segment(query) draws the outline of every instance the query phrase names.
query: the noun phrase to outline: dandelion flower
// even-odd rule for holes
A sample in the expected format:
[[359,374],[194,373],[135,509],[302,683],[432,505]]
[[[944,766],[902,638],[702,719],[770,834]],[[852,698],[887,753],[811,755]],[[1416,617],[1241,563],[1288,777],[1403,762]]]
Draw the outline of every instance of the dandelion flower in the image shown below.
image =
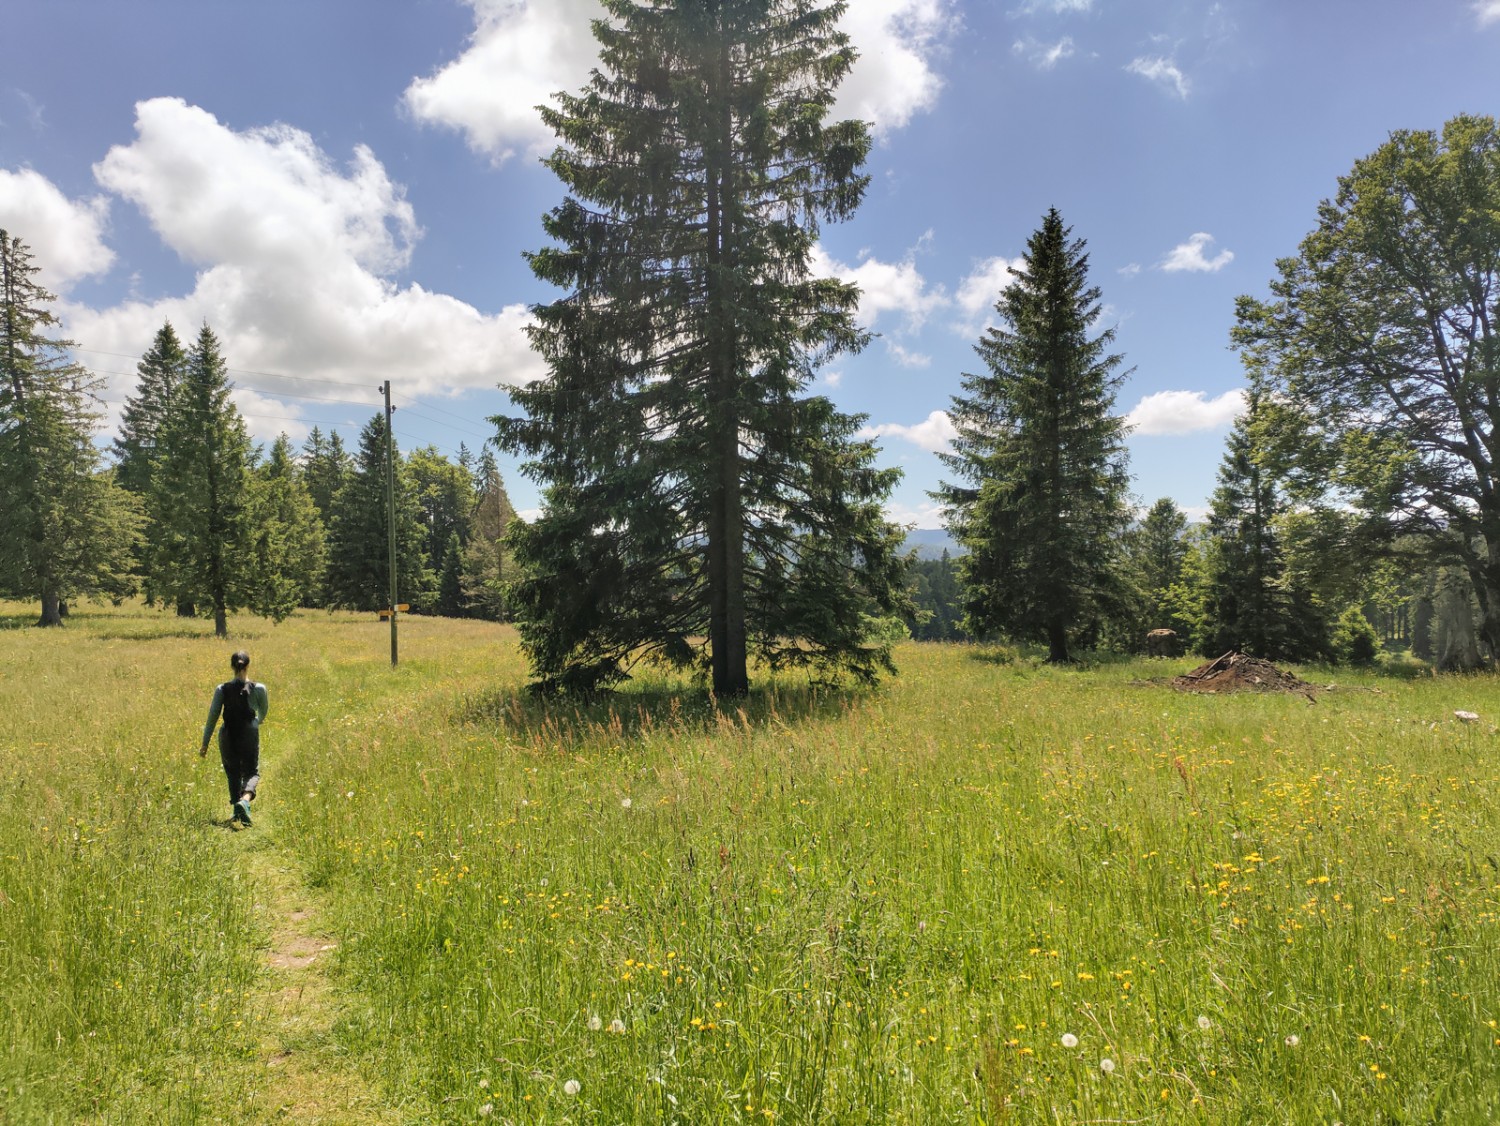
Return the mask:
[[590,1031],[599,1031],[602,1027],[602,1022],[600,1017],[592,1013],[588,1019],[587,1026]]
[[628,797],[622,799],[620,804],[623,809],[629,810],[632,806],[632,799]]
[[564,1083],[563,1088],[564,1093],[570,1096],[576,1096],[579,1092],[582,1086],[577,1079],[569,1079]]
[[1212,1025],[1211,1019],[1204,1015],[1199,1015],[1196,1022],[1199,1029],[1206,1031],[1210,1029]]
[[1107,1075],[1113,1073],[1116,1067],[1115,1062],[1110,1058],[1106,1057],[1100,1060],[1100,1071]]
[[1291,1034],[1285,1037],[1285,1044],[1289,1047],[1296,1048],[1300,1043],[1300,1037],[1295,1034]]
[[624,1022],[618,1018],[612,1020],[609,1026],[609,1032],[615,1034],[623,1034],[626,1030]]
[[1060,1044],[1065,1048],[1071,1049],[1077,1047],[1078,1043],[1078,1038],[1073,1033],[1064,1033],[1060,1038]]

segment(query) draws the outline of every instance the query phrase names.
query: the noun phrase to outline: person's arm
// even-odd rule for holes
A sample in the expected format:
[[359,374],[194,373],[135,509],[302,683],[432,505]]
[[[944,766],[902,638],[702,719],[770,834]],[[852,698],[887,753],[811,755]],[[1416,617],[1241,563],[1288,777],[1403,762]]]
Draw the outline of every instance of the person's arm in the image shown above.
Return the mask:
[[257,725],[265,720],[269,708],[268,693],[264,684],[257,683],[252,694],[252,705],[257,715]]
[[200,757],[206,756],[211,736],[220,716],[223,702],[222,697],[222,684],[215,688],[203,733],[202,742],[199,753]]

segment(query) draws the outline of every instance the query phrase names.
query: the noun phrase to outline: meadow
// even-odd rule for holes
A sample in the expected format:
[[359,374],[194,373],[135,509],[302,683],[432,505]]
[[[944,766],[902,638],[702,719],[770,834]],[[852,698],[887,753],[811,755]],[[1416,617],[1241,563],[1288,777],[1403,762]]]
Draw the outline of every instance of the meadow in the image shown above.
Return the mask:
[[[596,705],[532,700],[512,629],[483,623],[403,618],[400,668],[390,669],[387,629],[372,617],[304,611],[281,625],[234,618],[232,639],[141,607],[77,607],[63,630],[30,630],[31,606],[0,608],[0,1123],[600,1123],[1314,1123],[1481,1122],[1500,1114],[1500,680],[1304,668],[1319,697],[1179,695],[1160,681],[1196,661],[1127,661],[1055,669],[1011,653],[909,643],[898,650],[899,676],[866,693],[767,680],[744,703],[716,705],[689,683],[648,677]],[[217,756],[196,757],[209,695],[242,645],[271,694],[254,828],[234,832]]]

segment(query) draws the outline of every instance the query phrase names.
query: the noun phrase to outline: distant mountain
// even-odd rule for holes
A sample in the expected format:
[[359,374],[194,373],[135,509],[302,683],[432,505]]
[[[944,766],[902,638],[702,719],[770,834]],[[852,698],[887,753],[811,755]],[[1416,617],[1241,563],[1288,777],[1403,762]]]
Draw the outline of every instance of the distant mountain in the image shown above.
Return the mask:
[[905,546],[908,550],[915,549],[920,560],[938,560],[946,549],[951,555],[958,555],[962,550],[945,529],[914,529],[907,532]]

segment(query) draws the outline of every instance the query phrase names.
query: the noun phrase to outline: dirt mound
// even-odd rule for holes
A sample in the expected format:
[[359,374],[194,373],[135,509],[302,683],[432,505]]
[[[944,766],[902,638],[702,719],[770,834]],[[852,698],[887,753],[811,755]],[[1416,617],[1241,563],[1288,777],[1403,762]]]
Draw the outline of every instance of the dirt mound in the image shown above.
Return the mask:
[[1236,652],[1230,652],[1174,679],[1171,684],[1179,690],[1207,693],[1221,693],[1245,691],[1287,692],[1305,695],[1310,701],[1314,699],[1314,687],[1267,661]]

